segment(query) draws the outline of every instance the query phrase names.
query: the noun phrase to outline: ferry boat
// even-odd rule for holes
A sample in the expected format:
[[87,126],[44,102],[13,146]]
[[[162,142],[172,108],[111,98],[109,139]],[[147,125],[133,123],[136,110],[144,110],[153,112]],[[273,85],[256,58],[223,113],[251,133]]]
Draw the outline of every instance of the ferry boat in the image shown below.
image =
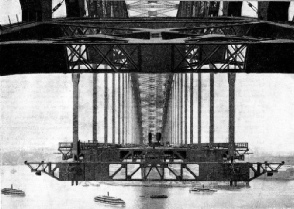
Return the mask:
[[97,202],[98,202],[114,205],[119,205],[124,206],[125,204],[125,203],[122,199],[109,196],[109,192],[108,195],[98,196],[94,197],[94,201]]
[[21,190],[17,189],[13,189],[13,185],[11,185],[11,188],[3,188],[1,191],[2,194],[7,195],[21,196],[25,196],[25,192]]

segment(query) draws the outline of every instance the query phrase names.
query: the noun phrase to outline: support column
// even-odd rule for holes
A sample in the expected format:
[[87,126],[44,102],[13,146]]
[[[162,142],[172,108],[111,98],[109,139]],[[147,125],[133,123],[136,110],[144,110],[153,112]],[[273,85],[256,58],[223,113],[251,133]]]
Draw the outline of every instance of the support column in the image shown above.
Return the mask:
[[213,144],[214,142],[214,74],[212,73],[210,73],[210,127],[209,134],[210,144]]
[[193,122],[193,113],[194,115],[193,111],[194,107],[193,109],[194,104],[193,99],[193,78],[194,74],[192,73],[190,73],[190,144],[193,144],[193,128],[194,130],[193,125],[194,125]]
[[202,136],[201,131],[202,131],[201,128],[201,121],[202,105],[202,89],[201,84],[202,86],[201,81],[201,73],[198,73],[198,144],[201,144],[201,134]]
[[115,75],[113,72],[112,77],[112,143],[115,144]]
[[175,76],[174,79],[174,86],[173,90],[174,88],[173,97],[173,107],[174,111],[173,116],[173,140],[172,144],[175,144],[176,134],[176,75],[173,76]]
[[73,73],[72,75],[73,87],[73,150],[72,148],[73,158],[74,160],[78,160],[79,158],[79,126],[78,128],[79,123],[78,118],[79,120],[79,88],[80,74],[76,73]]
[[180,134],[181,146],[183,143],[183,76],[184,75],[180,74],[180,79],[181,77],[180,84],[180,96],[179,94],[180,98],[180,116],[181,114],[180,119]]
[[132,110],[132,118],[131,120],[132,124],[131,129],[132,139],[132,143],[136,144],[140,144],[139,139],[140,138],[136,137],[137,128],[136,124],[138,124],[137,120],[136,119],[136,111],[134,99],[134,94],[132,84],[131,87],[131,94]]
[[93,142],[97,143],[97,74],[95,73],[93,73]]
[[108,143],[108,76],[106,72],[104,75],[104,84],[105,88],[104,95],[104,142],[105,144]]
[[130,110],[129,103],[130,102],[129,99],[129,75],[127,72],[126,77],[126,82],[125,80],[126,88],[125,86],[126,92],[126,96],[125,94],[126,98],[125,100],[126,102],[125,110],[126,122],[126,134],[125,143],[129,143],[129,135],[128,137],[129,132],[128,127],[129,129],[129,108]]
[[184,118],[185,124],[185,145],[187,145],[187,135],[188,131],[187,127],[188,127],[187,115],[187,111],[188,105],[187,107],[188,101],[187,102],[188,98],[188,97],[187,93],[188,95],[187,88],[188,83],[187,80],[187,73],[185,73],[185,102],[184,100],[185,104],[185,120]]
[[125,74],[123,74],[122,77],[122,144],[124,144],[125,138]]
[[134,124],[136,120],[135,113],[134,103],[132,89],[132,85],[131,87],[131,97],[130,95],[131,101],[131,108],[132,106],[131,110],[132,108],[131,115],[131,124],[130,128],[131,126],[131,131],[132,143],[137,144],[138,144],[136,140],[135,142],[135,136],[136,128]]
[[121,99],[121,75],[119,72],[118,77],[118,104],[117,102],[118,110],[118,144],[122,143],[121,142],[121,102],[122,104]]
[[231,160],[233,160],[235,147],[235,86],[236,74],[234,73],[228,73],[229,91],[229,155],[231,158]]
[[168,140],[170,144],[172,144],[173,134],[174,129],[173,128],[173,114],[174,110],[173,105],[173,87],[174,81],[172,84],[170,98],[169,111],[170,109],[169,120],[170,129],[169,131],[170,135],[169,136],[169,140]]
[[180,97],[179,99],[180,93],[180,88],[179,84],[180,82],[179,78],[179,74],[177,74],[177,144],[179,144],[180,136]]

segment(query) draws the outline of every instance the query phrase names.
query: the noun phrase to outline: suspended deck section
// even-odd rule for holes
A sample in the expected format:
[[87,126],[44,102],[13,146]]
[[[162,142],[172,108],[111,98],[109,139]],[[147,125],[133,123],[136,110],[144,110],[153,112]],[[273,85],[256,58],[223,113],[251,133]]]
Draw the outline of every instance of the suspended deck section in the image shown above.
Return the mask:
[[[156,147],[132,145],[127,146],[108,144],[102,144],[91,142],[86,143],[80,143],[81,160],[74,162],[61,162],[57,163],[49,162],[25,162],[31,169],[31,171],[39,175],[43,172],[60,181],[157,181],[228,181],[232,182],[243,181],[248,182],[258,177],[263,174],[268,173],[271,175],[281,167],[284,163],[251,163],[231,162],[227,160],[228,154],[228,143],[216,143],[212,144],[206,143],[174,147]],[[244,155],[248,150],[248,143],[235,143],[236,153],[235,159],[244,160]],[[64,160],[72,157],[71,151],[73,147],[73,143],[59,143],[59,150],[63,155]]]

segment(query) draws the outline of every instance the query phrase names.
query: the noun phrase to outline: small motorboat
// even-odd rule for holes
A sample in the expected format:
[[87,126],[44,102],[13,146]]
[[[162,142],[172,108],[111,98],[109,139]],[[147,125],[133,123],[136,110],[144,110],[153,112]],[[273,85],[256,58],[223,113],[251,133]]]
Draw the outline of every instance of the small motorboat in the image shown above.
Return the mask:
[[192,191],[193,192],[210,192],[208,193],[213,192],[217,192],[217,190],[216,189],[206,188],[194,188],[190,189],[190,193]]
[[168,196],[166,195],[151,195],[150,198],[168,198]]
[[11,185],[11,188],[3,188],[1,191],[2,194],[7,195],[21,196],[25,196],[25,192],[21,190],[17,189],[13,189],[13,185]]
[[122,199],[114,197],[109,196],[109,192],[107,196],[106,195],[98,196],[94,197],[94,201],[97,202],[106,203],[104,204],[119,205],[124,206],[125,204],[125,203]]

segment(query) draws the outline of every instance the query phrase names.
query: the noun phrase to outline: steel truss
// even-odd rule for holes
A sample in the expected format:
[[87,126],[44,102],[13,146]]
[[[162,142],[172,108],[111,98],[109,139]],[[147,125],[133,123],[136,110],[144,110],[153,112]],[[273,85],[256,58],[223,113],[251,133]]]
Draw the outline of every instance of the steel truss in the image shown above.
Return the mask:
[[272,166],[276,164],[274,164],[266,162],[262,163],[258,162],[259,163],[253,164],[250,167],[250,168],[253,172],[254,175],[250,178],[250,181],[264,174],[267,174],[268,176],[272,176],[274,172],[275,173],[278,172],[279,168],[285,163],[283,162],[282,162],[275,167]]
[[39,163],[33,162],[24,162],[36,175],[41,175],[42,172],[60,181],[142,181],[244,181],[248,182],[264,174],[272,175],[275,171],[276,173],[283,163],[236,163],[198,162],[189,163],[181,162],[165,162],[147,163],[137,161],[139,162],[64,162],[60,163],[44,162]]
[[[62,31],[64,37],[71,37],[85,35],[90,35],[101,34],[113,36],[132,38],[146,39],[150,39],[150,35],[154,30],[161,31],[155,27],[152,31],[152,27],[148,29],[143,29],[140,27],[136,28],[135,22],[133,28],[126,21],[125,25],[121,25],[121,27],[114,26],[106,24],[90,24],[64,23],[62,24],[58,23],[54,23],[54,25],[59,27]],[[205,24],[196,22],[196,23],[182,27],[173,27],[168,29],[164,29],[162,33],[162,39],[168,39],[199,36],[200,35],[214,34],[233,35],[241,35],[247,34],[253,23],[247,23],[245,22],[241,23],[237,22],[235,23],[213,22]]]
[[[235,69],[242,70],[244,67],[247,45],[236,43],[236,45],[224,45],[217,44],[213,45],[201,44],[193,44],[196,40],[191,40],[189,45],[165,45],[164,49],[170,52],[169,56],[170,63],[166,63],[166,66],[170,67],[170,69],[163,69],[160,71],[147,67],[149,73],[156,72],[176,72],[180,70],[183,72],[197,72],[201,71],[212,72],[223,72],[234,71]],[[116,44],[111,44],[71,45],[66,45],[68,53],[68,66],[70,71],[74,71],[76,69],[86,72],[93,72],[97,73],[108,72],[145,72],[142,60],[146,57],[144,53],[153,45],[131,45],[118,43]]]

